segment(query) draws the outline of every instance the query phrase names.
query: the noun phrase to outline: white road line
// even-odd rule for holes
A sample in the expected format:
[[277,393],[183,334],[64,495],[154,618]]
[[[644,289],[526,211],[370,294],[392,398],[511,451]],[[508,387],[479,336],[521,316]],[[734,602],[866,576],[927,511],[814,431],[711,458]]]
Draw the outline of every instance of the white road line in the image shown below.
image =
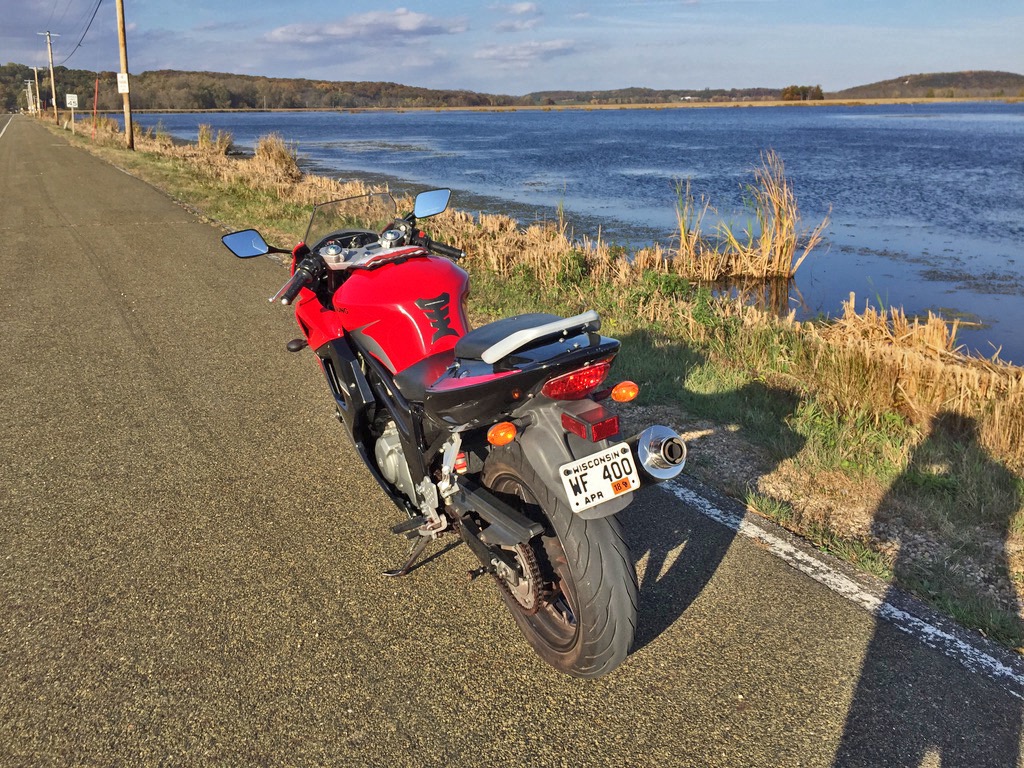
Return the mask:
[[971,671],[978,672],[1003,685],[1010,694],[1024,701],[1024,673],[1014,669],[972,643],[966,632],[958,633],[942,629],[891,604],[867,591],[853,580],[812,555],[799,549],[741,516],[718,508],[714,503],[692,490],[676,482],[667,482],[660,487],[707,517],[740,534],[759,542],[785,562],[846,599],[859,605],[880,619],[884,619],[929,647],[939,651]]
[[0,130],[0,139],[2,139],[4,134],[9,126],[13,120],[13,115],[12,115],[4,126],[2,130]]

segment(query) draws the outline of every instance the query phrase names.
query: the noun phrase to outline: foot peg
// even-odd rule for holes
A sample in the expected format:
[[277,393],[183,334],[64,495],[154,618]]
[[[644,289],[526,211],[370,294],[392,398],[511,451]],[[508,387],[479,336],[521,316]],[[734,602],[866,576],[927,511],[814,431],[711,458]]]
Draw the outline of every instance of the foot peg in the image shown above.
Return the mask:
[[391,528],[392,533],[398,535],[405,534],[415,530],[427,523],[428,519],[423,515],[419,515],[395,525]]
[[286,349],[290,352],[298,352],[304,349],[308,346],[308,342],[304,339],[298,338],[299,339],[294,339],[286,343]]

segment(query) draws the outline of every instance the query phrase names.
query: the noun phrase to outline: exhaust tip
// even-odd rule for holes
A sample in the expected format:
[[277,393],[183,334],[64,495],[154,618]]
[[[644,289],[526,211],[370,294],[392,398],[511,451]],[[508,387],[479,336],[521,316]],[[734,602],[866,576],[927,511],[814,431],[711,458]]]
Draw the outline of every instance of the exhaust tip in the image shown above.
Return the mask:
[[641,468],[648,477],[656,482],[671,480],[680,474],[685,464],[687,452],[685,442],[674,430],[662,425],[654,425],[646,429],[630,442],[634,444]]

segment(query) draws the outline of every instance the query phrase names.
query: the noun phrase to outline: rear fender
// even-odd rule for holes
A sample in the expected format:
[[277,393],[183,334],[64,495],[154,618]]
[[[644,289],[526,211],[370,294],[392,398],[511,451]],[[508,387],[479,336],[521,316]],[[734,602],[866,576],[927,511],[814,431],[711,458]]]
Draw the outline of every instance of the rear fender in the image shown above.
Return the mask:
[[[561,422],[561,414],[582,412],[594,407],[593,401],[586,399],[579,401],[569,401],[550,404],[530,411],[533,423],[520,434],[518,439],[529,462],[551,492],[557,495],[567,509],[572,509],[558,471],[560,466],[599,451],[615,442],[607,440],[596,442],[586,441],[572,433],[567,433]],[[630,492],[575,514],[582,519],[595,519],[613,515],[625,508],[633,498]]]

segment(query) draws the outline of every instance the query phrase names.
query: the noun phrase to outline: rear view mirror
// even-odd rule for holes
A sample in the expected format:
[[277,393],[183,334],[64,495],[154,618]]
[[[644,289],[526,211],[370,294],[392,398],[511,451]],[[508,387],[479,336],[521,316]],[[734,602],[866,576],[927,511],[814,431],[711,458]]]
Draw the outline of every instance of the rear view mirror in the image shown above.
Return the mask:
[[255,230],[250,229],[229,234],[222,237],[222,242],[233,254],[240,258],[250,258],[270,253],[271,249],[260,234]]
[[415,198],[414,215],[417,218],[426,218],[443,212],[447,208],[451,194],[451,189],[438,189],[422,192]]

